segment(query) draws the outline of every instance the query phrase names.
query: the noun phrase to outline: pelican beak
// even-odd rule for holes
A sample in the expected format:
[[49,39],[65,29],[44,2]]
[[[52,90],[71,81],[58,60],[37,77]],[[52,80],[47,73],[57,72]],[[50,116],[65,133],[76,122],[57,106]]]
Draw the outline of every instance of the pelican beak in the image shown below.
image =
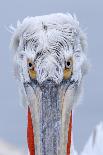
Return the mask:
[[[52,80],[46,80],[41,84],[37,84],[36,81],[31,83],[32,84],[25,84],[25,89],[30,103],[28,109],[28,143],[29,149],[31,153],[30,155],[33,155],[32,152],[35,152],[35,154],[46,155],[62,155],[61,152],[61,147],[65,147],[63,146],[64,140],[65,142],[64,146],[65,145],[66,145],[65,150],[69,147],[66,146],[68,141],[66,141],[62,133],[67,131],[68,132],[68,127],[63,131],[61,130],[64,130],[63,126],[63,122],[65,115],[68,116],[65,113],[63,117],[63,107],[65,108],[65,106],[63,106],[62,100],[60,93],[60,87],[62,87]],[[69,120],[70,114],[67,119],[67,127],[69,124]],[[69,128],[69,132],[71,133],[71,131]],[[69,145],[70,147],[70,139],[69,141]],[[68,137],[68,133],[67,134],[67,138]]]

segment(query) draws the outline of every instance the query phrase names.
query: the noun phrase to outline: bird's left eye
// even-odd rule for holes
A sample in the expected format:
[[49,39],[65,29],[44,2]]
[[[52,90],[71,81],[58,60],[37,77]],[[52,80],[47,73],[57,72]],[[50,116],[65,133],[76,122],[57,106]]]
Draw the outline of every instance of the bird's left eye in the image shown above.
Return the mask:
[[66,68],[70,68],[72,65],[72,59],[70,59],[66,62],[65,66]]
[[29,69],[32,69],[33,65],[30,61],[28,64]]
[[71,57],[65,64],[64,75],[64,79],[66,80],[70,78],[73,72],[73,61]]
[[28,63],[28,72],[31,79],[35,79],[36,77],[35,65],[34,65],[32,61],[28,60],[27,65]]

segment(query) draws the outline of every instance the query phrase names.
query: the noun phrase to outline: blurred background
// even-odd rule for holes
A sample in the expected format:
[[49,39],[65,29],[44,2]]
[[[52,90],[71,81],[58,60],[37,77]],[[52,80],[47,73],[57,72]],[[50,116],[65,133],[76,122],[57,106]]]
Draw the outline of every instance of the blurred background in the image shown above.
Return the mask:
[[2,142],[2,139],[7,142],[14,145],[19,149],[23,148],[23,149],[27,150],[26,137],[27,120],[27,116],[24,108],[20,106],[20,102],[19,95],[16,82],[13,75],[13,52],[10,51],[9,47],[11,36],[11,34],[7,31],[7,27],[12,24],[15,28],[18,18],[21,22],[26,16],[34,16],[47,14],[61,12],[65,13],[69,12],[77,15],[78,19],[80,22],[80,26],[84,29],[87,34],[88,38],[88,57],[91,65],[89,73],[85,78],[84,89],[84,94],[82,102],[75,111],[73,119],[74,119],[73,126],[74,143],[77,150],[80,152],[88,139],[94,127],[101,121],[103,121],[103,79],[103,73],[102,69],[103,61],[103,21],[102,17],[103,13],[103,0],[76,0],[36,0],[11,0],[7,1],[7,0],[0,1],[0,139]]

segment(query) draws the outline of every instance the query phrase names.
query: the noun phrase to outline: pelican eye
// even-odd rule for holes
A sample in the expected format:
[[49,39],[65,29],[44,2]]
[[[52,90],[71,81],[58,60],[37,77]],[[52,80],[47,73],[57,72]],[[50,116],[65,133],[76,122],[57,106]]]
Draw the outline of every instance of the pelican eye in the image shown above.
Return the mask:
[[70,59],[66,62],[65,67],[66,68],[70,68],[72,65],[72,59]]
[[68,61],[67,64],[68,68],[70,65],[70,61]]
[[29,62],[28,66],[29,64],[29,67],[32,67],[32,63]]
[[73,61],[71,57],[65,64],[64,75],[64,79],[66,80],[70,78],[72,74],[73,70]]
[[36,77],[35,65],[34,65],[32,61],[28,60],[28,72],[31,79],[35,79]]

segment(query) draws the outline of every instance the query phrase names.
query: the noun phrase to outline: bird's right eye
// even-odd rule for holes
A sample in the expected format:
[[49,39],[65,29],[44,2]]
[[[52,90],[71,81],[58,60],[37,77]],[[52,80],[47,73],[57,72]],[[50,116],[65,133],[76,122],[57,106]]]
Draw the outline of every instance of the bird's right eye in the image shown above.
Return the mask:
[[27,65],[28,63],[28,72],[31,79],[35,79],[36,77],[35,65],[34,64],[31,60],[28,60]]

